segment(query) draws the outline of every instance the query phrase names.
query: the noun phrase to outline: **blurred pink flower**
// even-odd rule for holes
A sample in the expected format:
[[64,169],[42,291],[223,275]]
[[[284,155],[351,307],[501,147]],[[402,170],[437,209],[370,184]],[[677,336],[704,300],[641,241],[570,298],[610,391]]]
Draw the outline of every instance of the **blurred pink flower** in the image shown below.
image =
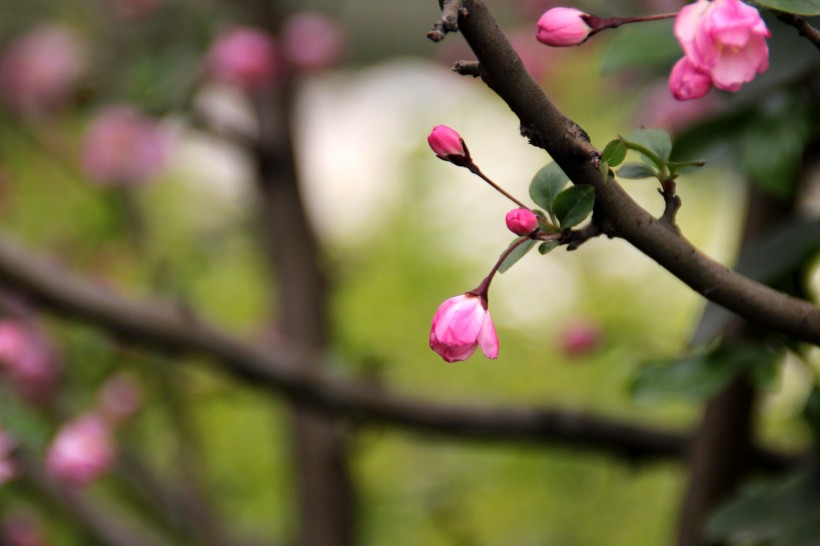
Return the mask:
[[644,127],[661,128],[674,135],[720,110],[723,102],[718,95],[710,95],[699,101],[678,101],[670,93],[669,86],[665,83],[651,88],[639,99],[635,114],[635,125]]
[[334,19],[320,12],[304,11],[290,16],[285,22],[282,29],[281,37],[284,54],[295,67],[308,71],[313,71],[325,69],[338,62],[342,55],[344,43],[344,33],[341,27]]
[[16,466],[11,457],[12,452],[16,446],[16,442],[0,427],[0,485],[14,478],[16,474]]
[[534,212],[525,208],[517,208],[510,211],[506,214],[505,221],[508,229],[517,235],[523,236],[532,234],[538,226],[538,218]]
[[49,25],[34,30],[13,42],[0,60],[0,96],[9,107],[19,110],[20,115],[39,117],[63,106],[68,102],[85,67],[84,49],[74,34],[59,25]]
[[125,373],[118,373],[104,382],[98,393],[98,410],[100,415],[105,418],[108,423],[115,426],[120,424],[138,411],[142,404],[142,394],[138,383],[135,378]]
[[210,74],[215,80],[237,86],[247,91],[256,91],[269,87],[275,83],[279,70],[278,49],[272,37],[263,30],[250,27],[232,27],[220,35],[212,45],[208,55],[207,63]]
[[44,535],[42,522],[31,514],[20,512],[14,512],[4,518],[0,530],[0,544],[7,546],[46,546],[48,543]]
[[116,450],[110,427],[106,421],[95,413],[88,413],[62,425],[49,447],[46,457],[46,468],[55,479],[67,485],[79,487],[86,486],[111,469],[116,457]]
[[675,21],[674,31],[684,51],[685,57],[675,65],[670,78],[670,88],[677,99],[682,100],[703,96],[712,85],[722,90],[735,92],[768,68],[768,46],[765,39],[771,35],[757,9],[738,0],[699,0],[682,8]]
[[537,24],[537,31],[536,36],[537,40],[546,45],[556,47],[566,47],[579,45],[587,39],[592,29],[584,18],[587,14],[575,8],[555,7],[545,12],[540,18]]
[[470,357],[479,345],[487,358],[497,359],[499,345],[497,336],[492,319],[486,306],[486,298],[469,292],[449,299],[442,303],[433,317],[430,335],[430,347],[447,362],[453,362],[465,360]]
[[567,356],[572,357],[590,353],[597,349],[600,345],[603,339],[603,335],[601,329],[594,323],[587,321],[574,321],[565,326],[561,331],[559,335],[559,343],[561,351]]
[[0,376],[8,380],[12,387],[28,400],[35,403],[45,402],[51,395],[60,373],[61,363],[58,353],[45,334],[28,321],[17,319],[0,320]]
[[89,178],[101,184],[118,185],[137,185],[155,178],[165,165],[168,141],[165,135],[155,121],[142,115],[136,108],[128,105],[114,105],[101,110],[92,121],[84,136],[81,155],[82,168]]

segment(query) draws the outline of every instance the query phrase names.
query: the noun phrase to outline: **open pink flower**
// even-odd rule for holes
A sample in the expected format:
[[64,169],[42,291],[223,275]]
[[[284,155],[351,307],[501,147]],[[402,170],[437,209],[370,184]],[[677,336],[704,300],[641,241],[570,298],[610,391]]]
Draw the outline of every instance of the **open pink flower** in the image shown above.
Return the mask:
[[208,55],[208,66],[211,76],[218,81],[237,86],[247,91],[258,91],[273,85],[279,72],[278,49],[273,38],[263,30],[250,27],[239,26],[230,28],[219,36],[213,44]]
[[471,293],[467,293],[449,299],[442,303],[435,314],[432,323],[430,335],[430,347],[447,362],[453,362],[465,360],[470,357],[479,345],[487,358],[494,359],[498,357],[498,339],[493,322],[487,308],[486,298]]
[[[680,100],[702,96],[703,80],[707,75],[712,85],[719,89],[735,92],[768,68],[768,47],[765,39],[771,35],[757,9],[738,0],[699,0],[682,8],[676,19],[674,31],[684,51],[687,65],[682,66],[680,61],[672,75],[677,81],[670,81],[670,86],[673,90],[688,88],[697,92],[679,92]],[[695,72],[701,73],[701,79],[696,81]]]
[[46,468],[59,481],[67,485],[79,487],[85,486],[109,470],[115,461],[116,451],[110,427],[105,420],[95,413],[87,413],[63,425],[50,445],[46,458]]
[[84,137],[82,152],[82,167],[87,176],[98,183],[113,185],[136,185],[149,181],[158,175],[164,166],[167,152],[167,139],[155,121],[142,115],[136,108],[129,105],[113,105],[101,110],[92,121]]
[[566,47],[580,45],[588,38],[592,29],[584,18],[587,14],[575,8],[555,7],[545,12],[538,20],[536,38],[540,42],[553,47]]

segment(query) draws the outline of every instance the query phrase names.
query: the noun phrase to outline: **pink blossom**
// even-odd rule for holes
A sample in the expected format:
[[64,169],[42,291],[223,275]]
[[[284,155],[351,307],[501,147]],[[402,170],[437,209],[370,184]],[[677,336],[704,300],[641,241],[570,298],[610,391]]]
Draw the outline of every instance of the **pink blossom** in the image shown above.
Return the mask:
[[0,427],[0,485],[14,478],[16,474],[16,466],[11,457],[12,452],[16,446],[16,442]]
[[538,226],[538,218],[534,212],[525,208],[517,208],[508,212],[505,219],[508,229],[517,235],[524,236],[529,235],[535,231]]
[[427,140],[431,148],[439,158],[449,161],[455,160],[460,161],[469,159],[469,154],[463,141],[459,134],[451,128],[443,125],[437,125],[430,133]]
[[263,30],[250,27],[232,27],[220,35],[211,47],[208,57],[208,65],[210,73],[215,80],[237,86],[247,91],[257,91],[271,86],[275,81],[279,68],[277,47],[272,37]]
[[116,457],[116,451],[110,427],[105,420],[95,413],[88,413],[64,424],[60,429],[49,447],[46,458],[46,469],[59,481],[67,485],[79,487],[86,486],[106,472],[112,467]]
[[23,512],[15,512],[4,518],[0,527],[0,544],[7,546],[46,546],[48,543],[44,535],[42,522],[31,514]]
[[319,12],[306,11],[294,14],[285,21],[281,35],[284,54],[293,65],[302,70],[313,71],[325,69],[338,62],[341,57],[344,43],[344,34],[342,28],[330,17]]
[[75,35],[63,27],[56,25],[49,25],[34,30],[13,42],[0,60],[0,97],[12,108],[18,109],[20,114],[27,116],[38,117],[64,106],[70,98],[77,82],[85,67],[85,58],[83,49]]
[[479,345],[486,357],[494,360],[498,355],[498,338],[486,302],[486,298],[469,292],[449,299],[442,303],[433,317],[430,335],[430,347],[447,362],[467,360]]
[[565,355],[570,357],[583,355],[593,351],[600,346],[602,339],[602,333],[600,329],[596,324],[586,321],[576,321],[568,324],[561,330],[559,341],[561,350]]
[[0,374],[23,396],[30,401],[37,403],[45,402],[51,394],[59,376],[61,365],[60,358],[55,349],[43,332],[27,321],[19,319],[8,319],[0,321]]
[[134,377],[124,373],[120,373],[106,380],[101,387],[98,393],[99,405],[99,413],[112,425],[120,424],[137,412],[142,404],[142,397],[139,385]]
[[163,168],[166,160],[167,142],[164,134],[153,120],[144,116],[134,107],[127,105],[114,105],[102,109],[92,121],[84,136],[81,155],[82,168],[89,178],[101,184],[120,185],[137,185],[155,178]]
[[699,0],[682,8],[676,19],[674,31],[684,51],[687,64],[682,67],[680,62],[676,65],[677,73],[673,70],[672,76],[676,78],[675,82],[670,81],[670,87],[674,89],[690,89],[696,92],[680,92],[680,100],[702,96],[703,83],[699,80],[695,83],[694,71],[709,77],[710,83],[719,89],[734,92],[738,91],[742,85],[753,80],[756,74],[764,72],[768,67],[768,47],[765,39],[771,35],[757,9],[738,0]]
[[537,24],[537,40],[549,46],[558,47],[576,46],[584,42],[589,36],[592,29],[585,19],[589,15],[575,8],[557,7],[545,12],[540,18]]
[[682,57],[674,66],[670,74],[669,84],[669,88],[674,98],[680,101],[699,98],[707,94],[712,87],[712,80],[708,73],[700,70],[694,65],[690,61],[687,57]]

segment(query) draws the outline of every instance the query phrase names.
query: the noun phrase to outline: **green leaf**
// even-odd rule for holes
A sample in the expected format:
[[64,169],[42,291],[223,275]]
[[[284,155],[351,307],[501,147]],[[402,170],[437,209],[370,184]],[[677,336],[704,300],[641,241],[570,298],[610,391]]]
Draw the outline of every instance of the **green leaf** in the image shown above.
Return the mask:
[[555,215],[553,209],[553,202],[555,198],[569,182],[569,178],[567,176],[556,163],[553,162],[546,165],[539,170],[533,178],[529,188],[529,193],[532,200],[537,204],[546,210],[550,217],[555,221]]
[[708,399],[718,393],[740,374],[748,370],[754,375],[754,370],[759,367],[766,368],[772,367],[778,355],[759,347],[747,345],[723,346],[709,353],[692,354],[679,358],[651,362],[641,368],[634,378],[629,388],[633,399],[644,401],[656,401],[674,399],[688,401],[700,401]]
[[820,0],[756,0],[751,3],[759,6],[789,13],[806,16],[813,16],[820,15]]
[[[668,161],[670,157],[672,148],[671,138],[667,132],[661,129],[636,129],[631,133],[627,139],[630,142],[638,144],[647,148],[656,154],[659,159],[663,162]],[[648,158],[654,164],[654,159]]]
[[552,250],[556,248],[561,244],[557,241],[547,241],[539,244],[538,250],[541,255],[545,255],[552,251]]
[[[509,254],[500,265],[498,272],[502,274],[512,267],[512,266],[532,249],[535,245],[537,241],[531,239],[522,243]],[[516,238],[511,244],[511,246],[517,243],[521,238]]]
[[607,144],[601,156],[601,161],[606,161],[610,167],[615,167],[619,165],[624,161],[628,149],[622,139],[616,139]]
[[583,185],[577,185],[563,191],[556,196],[554,202],[554,209],[555,215],[562,229],[568,229],[578,224],[582,221],[591,213],[594,206],[595,193],[593,186]]
[[627,179],[640,179],[653,177],[657,178],[658,175],[656,170],[649,166],[644,164],[631,162],[623,165],[616,173],[619,177]]

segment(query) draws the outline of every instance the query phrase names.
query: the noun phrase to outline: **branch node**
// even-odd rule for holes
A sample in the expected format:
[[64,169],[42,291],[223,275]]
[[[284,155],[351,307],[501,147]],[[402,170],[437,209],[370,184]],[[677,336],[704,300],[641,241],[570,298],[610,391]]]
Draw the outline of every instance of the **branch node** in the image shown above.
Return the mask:
[[459,60],[453,65],[452,70],[459,74],[464,76],[481,77],[482,75],[481,64],[477,61],[473,61]]
[[427,33],[427,38],[434,42],[438,42],[444,39],[445,35],[450,32],[455,32],[459,31],[458,24],[459,17],[465,17],[469,13],[462,0],[440,0],[442,15],[440,19],[434,23],[433,30]]
[[577,249],[584,243],[593,238],[604,234],[603,230],[593,218],[587,225],[580,229],[576,230],[567,230],[562,233],[561,242],[567,244],[567,251],[573,251]]
[[678,211],[682,205],[682,201],[676,193],[676,183],[672,180],[667,180],[662,183],[662,189],[657,190],[663,197],[665,204],[664,212],[660,218],[660,222],[674,229],[675,233],[680,233],[680,230],[676,223],[676,216]]

